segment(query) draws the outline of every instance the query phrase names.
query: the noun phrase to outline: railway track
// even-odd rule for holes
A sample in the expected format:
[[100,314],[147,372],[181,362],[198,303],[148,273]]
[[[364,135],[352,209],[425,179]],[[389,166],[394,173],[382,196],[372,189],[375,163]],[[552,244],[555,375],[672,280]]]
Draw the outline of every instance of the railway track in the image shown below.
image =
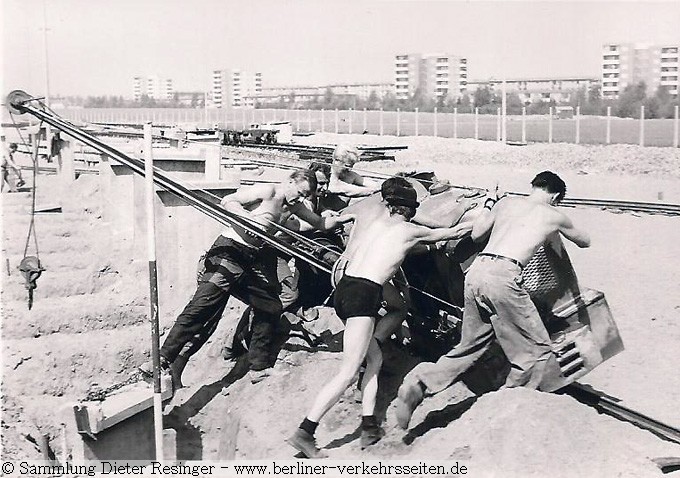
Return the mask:
[[[680,216],[680,204],[668,203],[658,203],[620,200],[567,197],[560,204],[560,206],[567,207],[588,207],[601,209],[658,215],[676,216]],[[304,166],[298,163],[294,159],[288,158],[277,161],[272,161],[256,158],[250,158],[247,160],[258,166],[271,167],[294,170]],[[379,180],[389,178],[390,174],[383,174],[358,169],[356,170],[366,177]],[[451,185],[457,188],[474,190],[478,188],[462,185]],[[508,194],[516,196],[527,196],[526,193],[509,192]],[[238,158],[242,160],[245,158]]]
[[[595,391],[579,383],[575,382],[565,387],[561,392],[571,396],[581,402],[594,408],[600,412],[611,416],[619,420],[630,423],[640,428],[651,432],[664,440],[680,444],[680,429],[671,426],[625,406],[621,405],[618,400],[603,393]],[[677,462],[680,466],[680,457]]]

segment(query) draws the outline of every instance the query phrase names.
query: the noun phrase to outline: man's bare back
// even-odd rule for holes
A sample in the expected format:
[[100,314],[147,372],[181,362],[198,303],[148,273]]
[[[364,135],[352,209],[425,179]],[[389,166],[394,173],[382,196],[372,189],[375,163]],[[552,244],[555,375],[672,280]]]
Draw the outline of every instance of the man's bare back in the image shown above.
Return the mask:
[[473,238],[482,236],[490,231],[490,236],[487,244],[483,252],[503,256],[517,260],[525,266],[539,247],[559,233],[580,247],[588,247],[589,241],[587,234],[574,228],[573,224],[569,218],[553,206],[530,198],[505,198],[496,204],[493,209],[488,215],[488,219],[481,218],[480,223],[476,222],[473,231]]

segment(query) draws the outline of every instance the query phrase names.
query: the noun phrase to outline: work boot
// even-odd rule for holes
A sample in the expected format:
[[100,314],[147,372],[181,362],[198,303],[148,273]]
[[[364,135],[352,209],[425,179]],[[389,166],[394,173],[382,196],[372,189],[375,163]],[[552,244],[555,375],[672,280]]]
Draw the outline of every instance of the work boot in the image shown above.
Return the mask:
[[289,371],[285,371],[280,369],[276,369],[272,367],[261,370],[250,370],[248,375],[252,384],[258,383],[268,377],[279,377],[284,376],[289,374]]
[[232,347],[224,346],[222,350],[222,356],[224,360],[229,361],[234,361],[248,352],[249,351],[238,342],[236,342]]
[[306,457],[311,459],[326,458],[328,455],[317,447],[315,437],[299,427],[292,436],[286,440],[288,443],[300,452]]
[[423,400],[424,396],[423,388],[420,382],[414,382],[412,383],[405,383],[401,385],[398,391],[398,395],[396,409],[396,416],[398,425],[403,429],[407,429],[413,412]]
[[[138,369],[142,374],[145,379],[153,378],[153,360],[148,360],[148,361],[139,366]],[[169,373],[170,367],[170,363],[162,355],[160,358],[160,365],[161,373]]]
[[378,442],[385,434],[384,429],[378,425],[369,427],[361,429],[361,437],[360,441],[362,450]]

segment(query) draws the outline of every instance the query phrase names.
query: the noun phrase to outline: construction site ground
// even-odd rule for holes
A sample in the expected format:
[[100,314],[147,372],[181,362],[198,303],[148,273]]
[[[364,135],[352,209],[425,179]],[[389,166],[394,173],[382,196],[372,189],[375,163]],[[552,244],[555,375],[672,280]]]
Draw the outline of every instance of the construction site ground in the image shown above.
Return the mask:
[[[63,188],[55,176],[38,176],[37,206],[61,206],[61,212],[45,212],[35,216],[40,258],[46,270],[38,281],[32,310],[28,310],[23,278],[17,268],[23,255],[30,218],[31,197],[27,192],[2,195],[2,459],[40,459],[39,438],[46,434],[53,449],[59,451],[60,410],[94,390],[125,380],[150,356],[150,334],[146,259],[132,260],[127,241],[113,243],[101,215],[98,178],[90,174]],[[680,455],[680,446],[661,440],[648,432],[596,412],[568,396],[520,389],[497,391],[477,397],[461,383],[422,404],[414,414],[409,431],[397,428],[393,402],[400,380],[418,360],[394,343],[388,346],[380,384],[379,412],[388,435],[366,451],[359,447],[360,405],[351,389],[321,422],[317,441],[336,459],[371,459],[456,460],[466,465],[472,476],[661,476],[652,458]],[[580,381],[621,400],[623,404],[678,428],[680,396],[680,268],[676,254],[680,236],[679,218],[575,207],[564,211],[592,235],[592,248],[567,247],[581,284],[604,292],[626,348]],[[184,376],[185,385],[165,409],[165,426],[177,430],[177,458],[189,460],[217,460],[232,452],[239,459],[291,459],[296,452],[284,441],[301,421],[315,395],[340,364],[341,324],[331,308],[320,308],[320,319],[305,326],[325,340],[317,349],[295,336],[284,346],[277,367],[286,373],[251,385],[245,361],[227,362],[220,356],[226,329],[239,317],[244,306],[233,298],[213,339],[190,361]],[[322,134],[298,139],[309,144],[349,143],[379,145],[408,145],[409,149],[396,152],[396,162],[358,163],[356,168],[387,173],[428,169],[454,184],[489,187],[498,179],[507,191],[527,192],[534,174],[548,168],[563,176],[572,197],[680,202],[680,149],[627,146],[530,145],[522,147],[470,140]],[[160,304],[161,328],[167,331],[179,311]],[[237,429],[235,450],[226,450]],[[193,290],[177,291],[188,299]],[[159,264],[173,259],[159,256]]]

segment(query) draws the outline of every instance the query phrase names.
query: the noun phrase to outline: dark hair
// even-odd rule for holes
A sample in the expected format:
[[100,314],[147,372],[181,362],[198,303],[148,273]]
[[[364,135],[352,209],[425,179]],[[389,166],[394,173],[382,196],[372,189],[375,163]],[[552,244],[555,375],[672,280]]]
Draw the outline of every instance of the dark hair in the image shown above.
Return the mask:
[[14,150],[18,149],[18,147],[17,143],[10,143],[9,145],[9,149]]
[[317,187],[317,180],[314,172],[308,169],[299,169],[290,174],[290,178],[297,182],[305,181],[309,184],[311,191],[315,191]]
[[566,191],[566,184],[558,175],[550,171],[543,171],[534,178],[531,183],[532,187],[542,189],[552,194],[559,193],[555,202],[560,202],[565,197]]
[[331,168],[330,164],[321,162],[312,162],[308,168],[310,171],[314,172],[314,173],[318,171],[325,175],[326,177],[330,178],[331,174]]
[[381,186],[381,194],[387,205],[391,215],[396,214],[400,214],[409,219],[415,216],[416,210],[419,205],[417,198],[417,194],[415,189],[411,183],[402,177],[395,177],[385,180]]

